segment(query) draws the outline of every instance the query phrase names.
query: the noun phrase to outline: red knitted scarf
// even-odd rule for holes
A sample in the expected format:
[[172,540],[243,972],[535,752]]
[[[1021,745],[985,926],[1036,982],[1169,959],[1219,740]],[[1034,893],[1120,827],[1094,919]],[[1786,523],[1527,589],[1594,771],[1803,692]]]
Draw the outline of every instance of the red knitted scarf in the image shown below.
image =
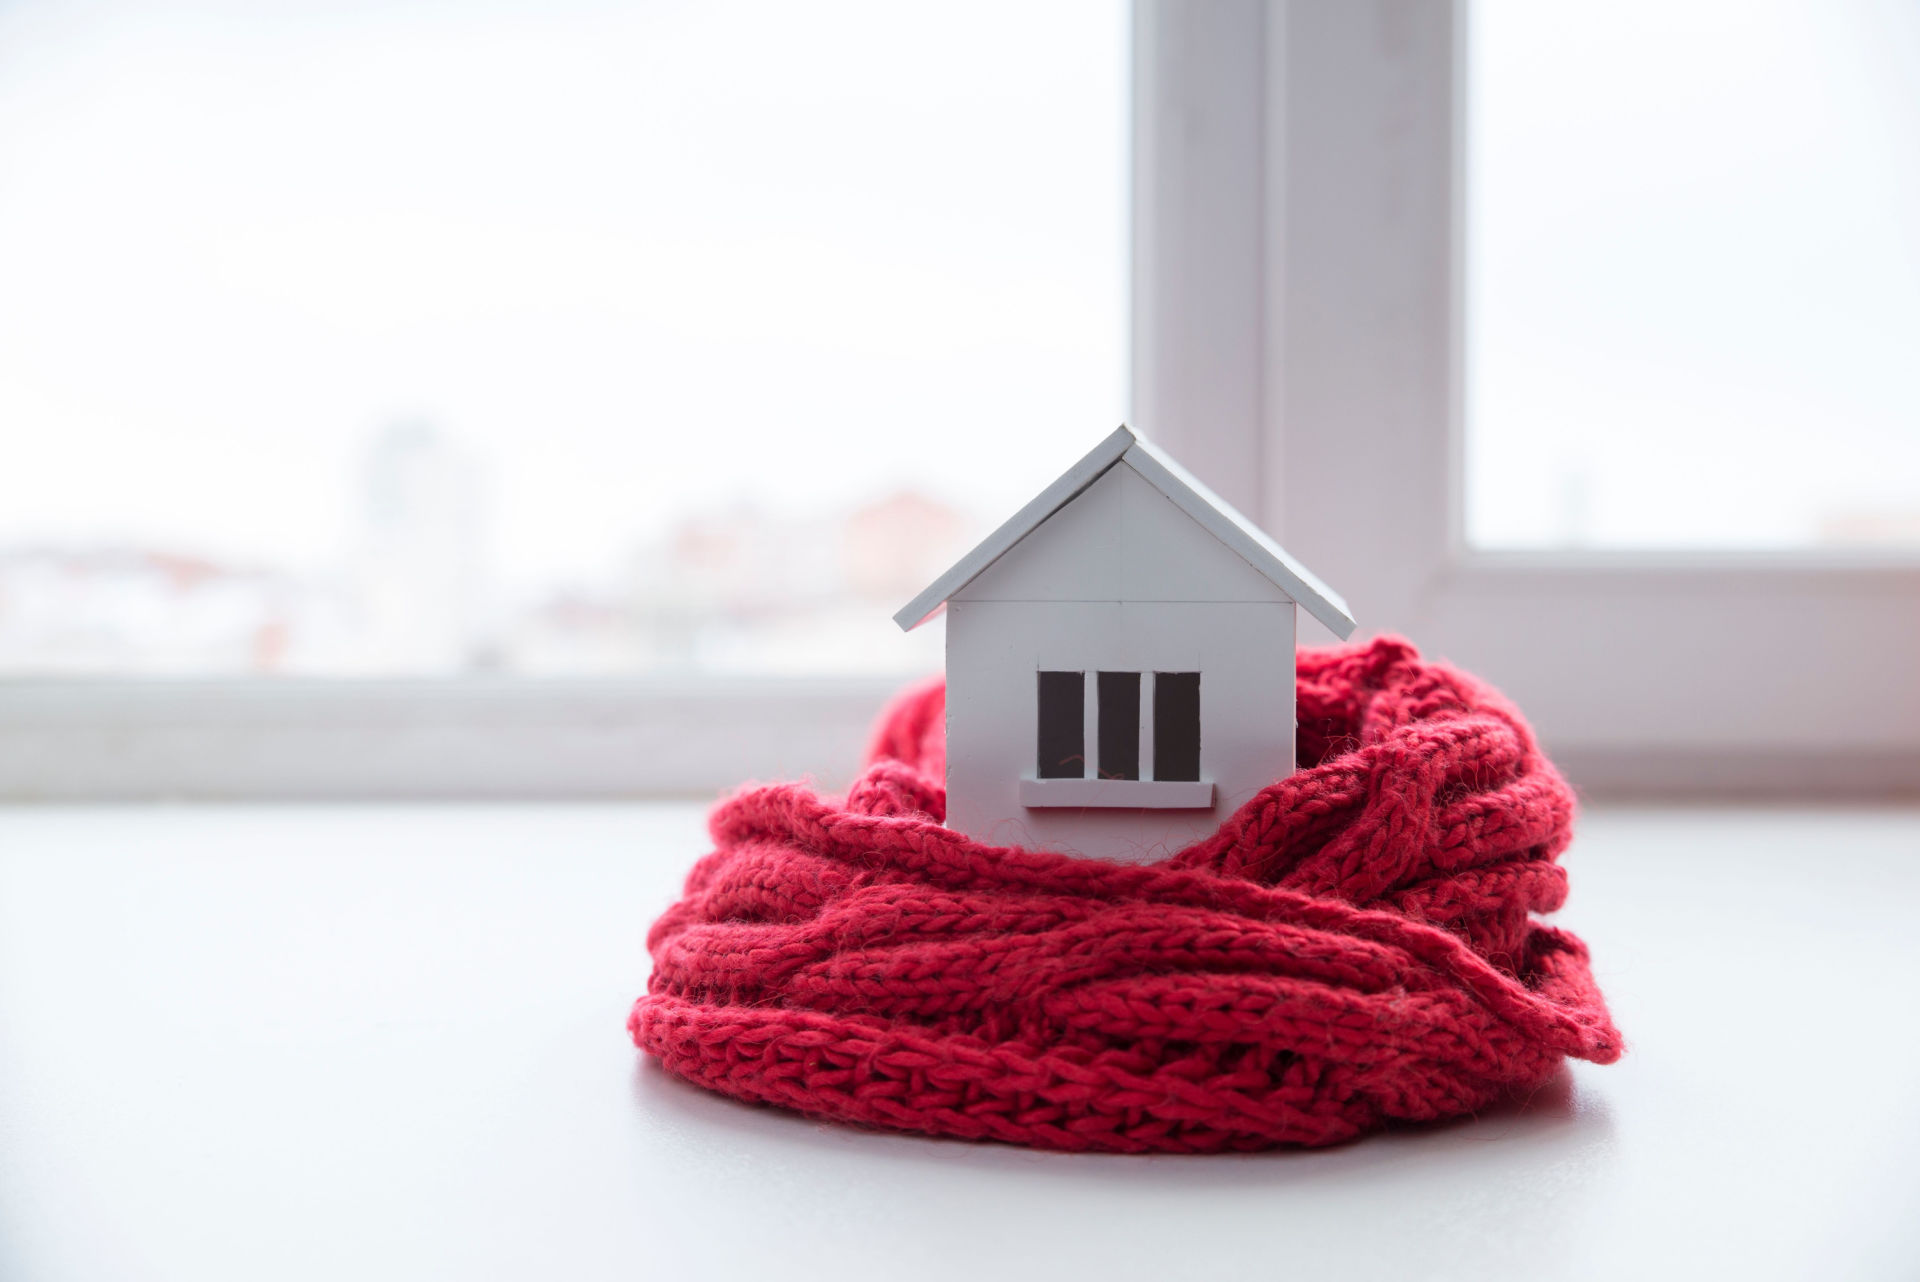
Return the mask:
[[628,1022],[634,1041],[679,1076],[729,1095],[871,1126],[1073,1150],[1194,1152],[1333,1143],[1392,1122],[1458,1116],[1548,1077],[1566,1055],[1611,1063],[1621,1047],[1579,940],[1530,917],[1562,905],[1573,796],[1512,706],[1476,681],[1388,638],[1360,646],[1301,651],[1298,661],[1298,772],[1260,791],[1212,836],[1156,865],[1132,866],[978,843],[943,826],[943,686],[908,691],[883,717],[865,772],[840,803],[795,783],[748,788],[720,805],[709,821],[715,845],[648,936],[654,971]]

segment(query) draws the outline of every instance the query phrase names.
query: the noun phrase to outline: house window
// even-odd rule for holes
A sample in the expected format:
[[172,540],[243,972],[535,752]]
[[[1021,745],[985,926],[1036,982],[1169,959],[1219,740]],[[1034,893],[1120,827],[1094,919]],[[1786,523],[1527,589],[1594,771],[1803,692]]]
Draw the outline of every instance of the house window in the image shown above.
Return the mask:
[[[1142,726],[1142,672],[1100,671],[1095,674],[1096,754],[1095,779],[1140,781],[1144,741],[1151,740],[1150,778],[1157,781],[1199,782],[1200,778],[1200,674],[1196,672],[1157,672],[1153,674],[1150,725]],[[1075,779],[1088,777],[1086,749],[1086,673],[1077,671],[1042,671],[1038,673],[1038,777],[1042,779]]]
[[1179,781],[1198,781],[1200,777],[1200,672],[1157,672],[1154,679],[1153,710],[1153,776],[1156,780]]
[[1098,675],[1098,777],[1105,779],[1137,780],[1140,776],[1140,673],[1100,671]]
[[1085,673],[1075,671],[1041,671],[1038,675],[1039,713],[1037,774],[1039,778],[1083,778],[1085,773],[1084,719]]

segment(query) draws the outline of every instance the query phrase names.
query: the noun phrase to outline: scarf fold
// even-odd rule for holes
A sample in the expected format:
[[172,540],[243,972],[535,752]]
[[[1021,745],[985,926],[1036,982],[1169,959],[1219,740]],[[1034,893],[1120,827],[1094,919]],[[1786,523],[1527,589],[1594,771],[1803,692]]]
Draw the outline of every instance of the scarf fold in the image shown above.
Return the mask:
[[1573,796],[1516,711],[1486,686],[1387,637],[1364,645],[1302,650],[1298,657],[1298,772],[1258,792],[1211,836],[1157,864],[1129,865],[981,844],[944,827],[943,687],[935,681],[902,694],[880,719],[865,771],[841,801],[795,783],[749,787],[720,804],[709,819],[714,845],[648,935],[654,971],[628,1022],[636,1044],[686,1080],[743,1099],[876,1127],[1069,1150],[1197,1152],[1336,1143],[1384,1125],[1462,1115],[1548,1078],[1567,1056],[1612,1063],[1622,1049],[1578,938],[1533,919],[1564,902]]

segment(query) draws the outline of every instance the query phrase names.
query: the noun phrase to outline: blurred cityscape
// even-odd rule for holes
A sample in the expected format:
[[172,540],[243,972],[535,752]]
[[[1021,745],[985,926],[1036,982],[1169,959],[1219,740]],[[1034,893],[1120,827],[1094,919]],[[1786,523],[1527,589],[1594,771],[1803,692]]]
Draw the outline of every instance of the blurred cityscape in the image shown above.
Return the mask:
[[[132,541],[0,546],[0,675],[180,675],[442,676],[491,673],[596,676],[693,670],[722,673],[905,673],[939,668],[943,630],[938,621],[903,636],[890,616],[990,528],[992,513],[967,513],[916,490],[901,489],[822,516],[779,515],[747,501],[679,516],[613,559],[617,569],[596,579],[511,585],[494,571],[484,460],[427,423],[401,423],[369,440],[348,501],[351,531],[330,565],[299,569]],[[1811,546],[1870,548],[1920,544],[1920,508],[1845,504],[1825,511],[1809,532]],[[1567,496],[1566,512],[1584,512],[1586,504]],[[1566,547],[1590,542],[1571,530]]]
[[903,636],[889,617],[984,532],[984,523],[921,493],[903,489],[827,517],[779,517],[746,504],[687,516],[635,545],[609,580],[504,592],[490,575],[485,491],[480,463],[429,425],[407,424],[386,429],[369,444],[360,478],[355,532],[336,565],[310,573],[134,544],[0,547],[0,674],[445,676],[469,673],[604,675],[664,670],[818,673],[931,670],[940,664],[940,628],[933,624]]

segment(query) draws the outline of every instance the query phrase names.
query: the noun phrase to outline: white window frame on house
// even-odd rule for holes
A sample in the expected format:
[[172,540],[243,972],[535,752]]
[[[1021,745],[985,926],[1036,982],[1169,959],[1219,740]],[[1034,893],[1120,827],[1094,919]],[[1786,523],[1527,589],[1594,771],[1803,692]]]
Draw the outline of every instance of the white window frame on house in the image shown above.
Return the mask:
[[[1464,4],[1434,0],[1134,0],[1133,422],[1347,594],[1363,632],[1394,631],[1499,683],[1532,718],[1551,753],[1588,792],[1874,796],[1920,789],[1920,559],[1905,554],[1485,553],[1467,547],[1461,501]],[[464,678],[441,680],[19,680],[0,682],[0,799],[703,796],[755,777],[847,778],[878,706],[897,683],[886,679],[640,679],[609,681]]]

